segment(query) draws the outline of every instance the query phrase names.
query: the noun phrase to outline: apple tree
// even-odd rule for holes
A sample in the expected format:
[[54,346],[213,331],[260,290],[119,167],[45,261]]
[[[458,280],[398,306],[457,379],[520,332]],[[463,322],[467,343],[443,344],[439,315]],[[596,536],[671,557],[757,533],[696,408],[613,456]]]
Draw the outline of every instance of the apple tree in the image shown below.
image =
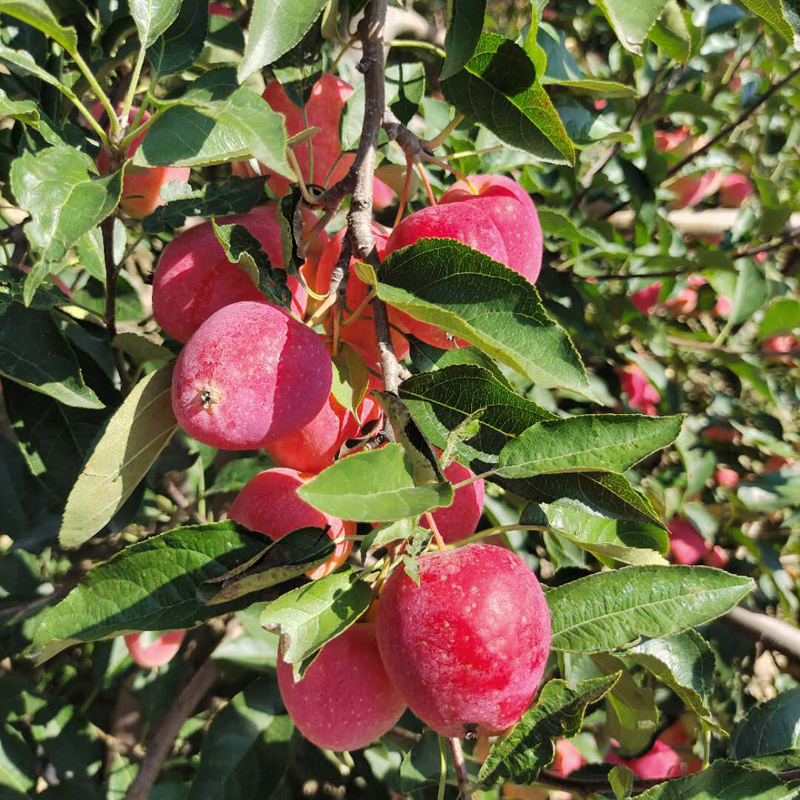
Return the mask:
[[782,798],[800,796],[800,344],[800,4],[795,0],[98,0],[0,0],[0,799],[257,800],[303,797],[404,798]]

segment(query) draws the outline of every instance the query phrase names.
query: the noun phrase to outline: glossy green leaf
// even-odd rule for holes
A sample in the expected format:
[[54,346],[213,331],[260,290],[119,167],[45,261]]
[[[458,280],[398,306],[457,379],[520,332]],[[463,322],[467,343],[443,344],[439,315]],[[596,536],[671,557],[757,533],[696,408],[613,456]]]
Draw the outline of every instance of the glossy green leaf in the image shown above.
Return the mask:
[[243,59],[238,69],[238,78],[240,83],[245,81],[252,73],[272,63],[298,43],[315,22],[325,4],[325,0],[255,0],[249,26],[249,33]]
[[92,390],[85,383],[76,357],[63,335],[50,312],[26,307],[13,301],[0,315],[0,373],[28,388],[46,395],[68,406],[87,409],[101,409],[104,405]]
[[719,758],[709,768],[686,777],[667,781],[637,796],[643,800],[728,800],[733,790],[738,797],[749,800],[789,800],[796,795],[797,790],[795,786],[785,784],[776,776],[764,770],[750,770]]
[[471,120],[483,125],[511,147],[519,148],[542,160],[553,163],[572,165],[575,160],[575,150],[563,125],[536,73],[535,66],[527,54],[520,46],[498,34],[482,34],[473,55],[462,69],[440,84],[446,99]]
[[794,31],[788,20],[783,0],[741,0],[742,4],[753,13],[760,17],[765,21],[791,46],[794,42]]
[[347,409],[358,418],[358,409],[369,389],[369,371],[361,355],[348,343],[342,342],[337,353],[332,356],[333,368],[333,374],[332,395],[343,408]]
[[800,300],[788,297],[779,299],[773,302],[766,308],[758,329],[758,339],[764,339],[782,333],[789,333],[800,328]]
[[180,5],[179,13],[172,23],[154,42],[148,49],[147,57],[156,73],[161,78],[177,74],[193,65],[202,51],[208,30],[209,12],[206,4],[189,0],[184,0]]
[[668,0],[661,16],[649,33],[649,38],[665,53],[671,58],[680,63],[687,63],[691,50],[691,36],[681,9],[676,0]]
[[366,535],[361,544],[361,553],[366,556],[369,551],[382,547],[391,542],[409,539],[415,532],[415,528],[413,518],[407,518],[384,524],[374,527],[370,533]]
[[264,537],[244,530],[231,521],[213,524],[181,527],[130,545],[87,573],[85,579],[48,613],[36,634],[35,647],[40,649],[54,642],[93,641],[129,632],[191,628],[208,618],[252,604],[253,597],[228,605],[205,607],[197,593],[204,581],[223,576],[264,549]]
[[737,497],[747,508],[761,513],[780,510],[800,505],[800,465],[796,464],[792,466],[785,466],[776,471],[756,476],[753,480],[744,483],[737,488]]
[[421,321],[432,323],[465,340],[544,387],[561,387],[592,397],[587,375],[576,348],[563,328],[549,317],[543,307],[537,290],[524,277],[464,244],[451,239],[423,238],[413,245],[393,252],[382,262],[378,275],[377,293],[380,298]]
[[59,15],[55,11],[56,4],[47,0],[0,0],[0,13],[4,13],[21,20],[39,30],[62,46],[69,54],[77,51],[77,35],[74,28],[62,26],[58,21]]
[[589,473],[563,473],[555,475],[543,475],[518,480],[496,479],[501,486],[523,498],[538,503],[551,503],[562,498],[573,500],[581,504],[588,512],[612,519],[647,523],[664,527],[664,523],[660,520],[651,503],[642,493],[636,490],[625,476],[612,473],[593,472]]
[[5,91],[0,89],[0,115],[12,118],[33,126],[37,128],[40,118],[39,108],[36,103],[30,100],[13,100],[9,98]]
[[[422,737],[403,757],[399,772],[400,787],[403,792],[410,794],[421,790],[427,787],[438,786],[440,781],[442,770],[442,756],[445,761],[445,779],[452,784],[456,782],[456,777],[451,754],[444,739],[428,729],[423,732]],[[469,774],[470,767],[474,767],[474,762],[466,761],[466,766]]]
[[32,270],[26,282],[25,300],[28,305],[34,293],[49,271],[48,264],[62,260],[69,249],[87,232],[112,213],[120,200],[122,185],[122,171],[98,178],[93,161],[85,154],[73,148],[64,146],[47,148],[36,153],[27,153],[13,161],[11,168],[11,186],[20,206],[33,217],[24,229],[42,268]]
[[143,220],[143,226],[149,233],[159,233],[169,228],[180,228],[190,216],[208,217],[247,213],[263,199],[266,177],[245,178],[230,176],[220,184],[211,183],[179,199],[172,200],[157,208]]
[[769,296],[766,276],[753,259],[743,259],[741,262],[729,319],[734,323],[741,323],[748,319],[765,304]]
[[626,651],[626,657],[643,666],[659,680],[671,688],[695,714],[707,720],[712,718],[708,703],[708,695],[712,691],[715,662],[714,653],[701,635],[694,630],[688,630],[682,633],[665,638],[657,638],[645,640]]
[[274,269],[259,239],[245,226],[238,224],[228,224],[218,225],[216,221],[212,221],[213,230],[229,261],[240,267],[250,278],[263,294],[265,299],[269,302],[287,309],[291,308],[291,292],[286,283],[286,272],[281,269]]
[[614,685],[620,676],[616,674],[582,681],[573,690],[564,680],[550,680],[543,688],[539,696],[516,725],[493,745],[479,772],[477,784],[485,788],[490,788],[503,781],[512,781],[517,784],[529,784],[534,782],[540,771],[552,763],[555,753],[554,738],[574,736],[580,729],[587,706],[600,700]]
[[621,130],[596,111],[592,111],[574,97],[565,96],[555,98],[554,105],[568,134],[576,147],[588,147],[603,141],[610,142],[633,142],[632,134]]
[[294,725],[285,710],[277,684],[273,677],[258,678],[237,694],[214,718],[203,741],[197,773],[192,783],[187,800],[227,800],[232,797],[270,797],[290,763],[293,746]]
[[145,377],[133,389],[109,421],[101,437],[97,442],[68,498],[59,534],[61,546],[68,549],[78,547],[97,533],[107,524],[132,493],[177,429],[171,401],[171,384],[173,365],[169,364]]
[[645,751],[655,735],[660,715],[655,700],[655,689],[649,685],[639,685],[621,660],[609,654],[599,654],[592,657],[594,663],[604,675],[620,674],[619,679],[606,695],[606,720],[603,733],[617,741],[613,748],[624,758],[634,757]]
[[35,786],[37,772],[34,754],[25,740],[16,728],[4,721],[0,726],[0,791],[5,800],[27,800],[31,796],[27,793]]
[[449,5],[450,16],[445,41],[445,59],[439,77],[440,81],[449,78],[465,66],[472,57],[479,42],[483,27],[484,18],[486,11],[486,0],[453,0]]
[[49,84],[57,87],[61,85],[57,79],[39,65],[30,53],[24,50],[17,50],[0,43],[0,63],[4,64],[12,73],[35,77]]
[[641,46],[667,5],[668,0],[596,0],[597,4],[608,19],[621,44],[624,48],[637,55],[641,55],[642,51]]
[[418,486],[414,484],[412,463],[401,445],[391,443],[379,449],[358,453],[339,460],[298,489],[298,495],[316,509],[341,519],[357,521],[387,521],[416,516],[439,507],[452,504],[453,491],[450,483],[429,483]]
[[656,525],[609,518],[588,511],[584,506],[570,499],[562,499],[548,505],[532,504],[525,509],[520,520],[522,525],[545,525],[553,533],[568,540],[582,549],[595,555],[604,563],[611,565],[616,561],[628,564],[667,564],[663,556],[668,550],[668,537],[666,531]]
[[800,686],[782,692],[776,697],[752,708],[745,717],[736,724],[731,735],[730,752],[733,759],[738,760],[800,747]]
[[546,594],[552,621],[552,648],[569,652],[596,653],[627,647],[638,642],[643,637],[655,638],[674,635],[714,619],[730,610],[754,588],[753,580],[707,567],[661,566],[630,566],[616,571],[597,573],[557,587]]
[[290,592],[270,603],[262,612],[261,623],[265,628],[281,635],[281,654],[286,663],[293,664],[293,673],[296,680],[302,675],[302,663],[315,653],[326,643],[347,629],[368,608],[372,598],[372,591],[369,584],[361,580],[353,569],[348,567]]
[[129,9],[137,28],[141,46],[146,48],[151,46],[170,27],[177,17],[181,7],[181,0],[128,0]]
[[540,422],[535,424],[505,446],[499,455],[496,473],[504,478],[523,478],[541,474],[565,472],[600,471],[623,473],[648,456],[670,445],[678,436],[683,420],[682,416],[660,417],[626,414],[588,414],[571,418]]
[[291,178],[293,174],[285,157],[286,134],[283,116],[273,111],[264,99],[249,89],[237,85],[235,71],[231,68],[220,68],[209,71],[193,82],[181,97],[161,103],[165,110],[153,124],[134,157],[134,164],[138,166],[189,166],[210,164],[253,156],[263,163],[267,170]]
[[291,533],[268,545],[263,553],[243,570],[239,567],[223,579],[213,579],[204,588],[204,594],[211,594],[207,604],[212,605],[229,602],[245,595],[250,594],[298,577],[326,561],[332,554],[335,548],[333,540],[322,529],[305,528]]
[[478,420],[479,431],[476,436],[456,444],[455,450],[460,460],[468,464],[476,461],[483,465],[494,464],[505,444],[531,426],[544,420],[556,419],[554,415],[512,391],[487,369],[472,364],[454,365],[445,368],[413,375],[401,384],[399,393],[417,423],[432,443],[441,449],[446,448],[448,435],[474,413],[483,410]]

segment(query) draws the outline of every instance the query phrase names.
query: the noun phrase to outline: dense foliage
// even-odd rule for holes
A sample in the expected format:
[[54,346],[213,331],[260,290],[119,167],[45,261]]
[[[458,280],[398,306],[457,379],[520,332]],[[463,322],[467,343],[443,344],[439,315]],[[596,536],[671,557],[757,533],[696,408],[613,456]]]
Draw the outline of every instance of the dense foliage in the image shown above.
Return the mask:
[[0,0],[0,799],[231,800],[296,797],[546,797],[548,792],[647,798],[789,798],[800,792],[800,597],[800,345],[800,4],[795,0],[408,0],[120,0]]

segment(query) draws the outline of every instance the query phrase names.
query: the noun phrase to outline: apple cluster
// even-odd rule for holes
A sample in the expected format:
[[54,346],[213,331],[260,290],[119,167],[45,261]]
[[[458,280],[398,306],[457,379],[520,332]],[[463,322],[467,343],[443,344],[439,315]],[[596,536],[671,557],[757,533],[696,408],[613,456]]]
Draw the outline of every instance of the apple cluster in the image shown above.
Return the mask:
[[[264,450],[276,466],[259,473],[244,486],[229,509],[229,518],[274,540],[303,527],[323,528],[336,544],[330,559],[307,574],[318,580],[340,567],[350,555],[357,524],[318,511],[298,497],[297,488],[337,460],[347,440],[357,440],[366,424],[381,424],[383,411],[370,393],[355,410],[346,408],[333,396],[332,313],[318,312],[348,232],[322,233],[312,211],[303,209],[308,242],[299,275],[283,275],[292,298],[285,308],[267,300],[248,272],[229,260],[211,221],[185,228],[163,249],[153,279],[153,313],[164,333],[183,344],[173,372],[172,401],[176,420],[187,434],[208,446],[231,451]],[[278,681],[288,711],[306,737],[323,748],[343,751],[365,746],[392,728],[407,707],[434,730],[446,736],[501,733],[519,720],[538,688],[549,652],[551,619],[537,577],[519,556],[501,546],[475,543],[426,553],[418,559],[419,582],[414,582],[400,562],[384,581],[369,613],[325,645],[298,682],[279,652]],[[536,208],[526,191],[508,176],[478,175],[450,186],[438,204],[411,213],[392,230],[373,225],[380,258],[427,237],[452,238],[470,246],[535,282],[542,263],[542,236]],[[264,97],[285,116],[289,134],[315,125],[313,175],[307,144],[294,150],[305,181],[326,184],[346,173],[351,156],[341,154],[337,123],[351,87],[328,74],[314,87],[303,119],[277,83],[268,84]],[[443,472],[457,488],[452,505],[422,516],[420,524],[433,529],[442,548],[474,533],[483,510],[484,483],[466,467],[454,461]],[[367,286],[351,270],[339,340],[352,347],[370,370],[369,389],[383,389]],[[240,224],[257,239],[275,271],[285,268],[277,203],[268,202],[245,213],[217,219],[218,224]],[[441,329],[389,308],[397,357],[408,356],[410,335],[441,348],[467,346]],[[181,637],[174,632],[147,646],[134,635],[127,644],[135,661],[149,667],[165,662],[179,649]],[[277,196],[287,191],[287,182],[273,175],[268,184]],[[244,176],[252,167],[240,162],[234,170]],[[138,190],[127,183],[126,195]]]

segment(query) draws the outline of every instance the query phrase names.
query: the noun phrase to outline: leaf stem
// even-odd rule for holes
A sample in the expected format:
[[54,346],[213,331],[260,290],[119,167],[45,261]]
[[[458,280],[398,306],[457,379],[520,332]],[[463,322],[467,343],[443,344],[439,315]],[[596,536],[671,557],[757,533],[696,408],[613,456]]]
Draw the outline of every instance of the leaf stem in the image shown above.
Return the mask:
[[478,542],[493,535],[513,531],[529,531],[546,532],[550,530],[548,526],[534,525],[510,524],[508,525],[494,526],[475,533],[469,536],[447,545],[445,549],[454,549],[471,543]]
[[137,91],[139,80],[143,66],[146,54],[146,49],[142,41],[134,68],[133,73],[125,98],[122,113],[121,115],[123,130],[127,130],[128,126],[128,120],[134,97]]
[[398,47],[403,48],[415,48],[427,50],[434,53],[442,58],[445,58],[446,54],[444,50],[433,43],[416,40],[399,39],[395,39],[385,43],[388,48]]
[[[70,54],[78,67],[84,75],[95,95],[102,105],[109,117],[109,124],[112,135],[116,134],[119,130],[119,123],[111,104],[110,100],[98,82],[95,76],[78,51],[76,50]],[[105,131],[103,135],[105,139]]]

